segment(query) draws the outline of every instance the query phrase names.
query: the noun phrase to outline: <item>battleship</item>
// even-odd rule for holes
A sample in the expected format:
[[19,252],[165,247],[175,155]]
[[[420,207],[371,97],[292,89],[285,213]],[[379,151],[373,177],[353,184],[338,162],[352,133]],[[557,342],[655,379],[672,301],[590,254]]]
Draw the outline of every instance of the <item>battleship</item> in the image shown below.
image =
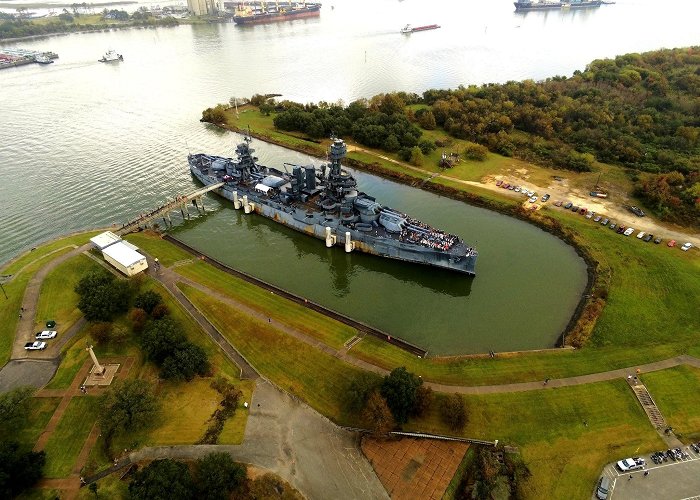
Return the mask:
[[355,251],[461,272],[473,276],[478,253],[457,236],[435,228],[402,212],[380,204],[375,198],[358,190],[356,179],[340,165],[348,150],[342,139],[333,137],[328,155],[330,163],[321,165],[320,170],[313,165],[303,166],[284,163],[284,171],[259,165],[250,144],[253,140],[246,135],[244,141],[236,146],[236,159],[200,153],[188,155],[188,163],[192,174],[204,185],[223,184],[213,192],[233,202],[234,209],[243,209],[245,214],[259,214],[298,231],[325,241],[326,247],[343,246],[347,253]]

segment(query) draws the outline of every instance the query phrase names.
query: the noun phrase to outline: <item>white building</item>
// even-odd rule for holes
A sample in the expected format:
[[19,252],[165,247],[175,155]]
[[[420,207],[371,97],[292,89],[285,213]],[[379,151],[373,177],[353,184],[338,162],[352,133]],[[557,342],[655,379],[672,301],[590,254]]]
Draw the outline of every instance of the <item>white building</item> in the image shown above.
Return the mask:
[[107,262],[111,264],[117,269],[128,276],[132,276],[148,268],[146,257],[137,252],[138,248],[131,244],[123,240],[112,244],[102,249],[103,256]]
[[107,231],[89,239],[97,249],[102,250],[107,247],[117,242],[121,241],[120,237],[111,231]]

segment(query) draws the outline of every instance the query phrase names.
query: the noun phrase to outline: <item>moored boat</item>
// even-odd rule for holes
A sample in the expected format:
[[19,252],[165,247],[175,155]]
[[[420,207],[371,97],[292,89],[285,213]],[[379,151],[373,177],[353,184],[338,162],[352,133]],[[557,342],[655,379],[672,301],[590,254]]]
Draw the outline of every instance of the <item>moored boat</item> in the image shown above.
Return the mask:
[[234,8],[234,12],[233,21],[237,24],[245,25],[248,24],[256,24],[319,16],[322,3],[315,3],[284,1],[271,2],[257,1],[242,1],[240,2],[225,3],[225,6]]
[[259,214],[298,231],[325,241],[326,247],[343,246],[346,252],[357,251],[404,261],[428,265],[473,275],[478,253],[457,236],[435,228],[402,212],[380,204],[375,198],[358,190],[355,178],[340,165],[346,153],[346,144],[340,139],[333,139],[329,153],[330,163],[321,165],[320,171],[313,166],[291,165],[292,172],[270,168],[257,164],[253,149],[249,147],[251,139],[247,137],[236,149],[237,159],[201,154],[192,154],[187,157],[191,173],[204,185],[224,184],[213,192],[233,202],[235,209],[243,209],[245,214]]
[[436,24],[427,25],[415,27],[413,27],[408,23],[405,27],[400,30],[402,34],[409,34],[415,32],[423,31],[432,30],[440,28],[440,26]]

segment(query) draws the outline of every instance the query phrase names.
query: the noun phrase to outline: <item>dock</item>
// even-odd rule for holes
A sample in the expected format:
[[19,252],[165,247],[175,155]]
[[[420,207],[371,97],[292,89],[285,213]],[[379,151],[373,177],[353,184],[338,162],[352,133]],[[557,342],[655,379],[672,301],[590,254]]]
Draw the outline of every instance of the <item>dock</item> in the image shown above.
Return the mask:
[[36,63],[37,56],[44,56],[53,61],[59,57],[55,52],[45,52],[16,48],[4,48],[0,50],[0,69],[4,69],[14,67]]
[[182,215],[183,219],[190,219],[190,214],[188,208],[191,203],[198,211],[204,213],[204,205],[203,196],[209,192],[223,187],[225,183],[221,182],[207,186],[185,195],[178,195],[173,199],[148,212],[141,213],[136,217],[125,223],[115,232],[121,236],[137,230],[141,228],[146,228],[155,221],[162,219],[166,228],[172,226],[171,212],[179,210]]

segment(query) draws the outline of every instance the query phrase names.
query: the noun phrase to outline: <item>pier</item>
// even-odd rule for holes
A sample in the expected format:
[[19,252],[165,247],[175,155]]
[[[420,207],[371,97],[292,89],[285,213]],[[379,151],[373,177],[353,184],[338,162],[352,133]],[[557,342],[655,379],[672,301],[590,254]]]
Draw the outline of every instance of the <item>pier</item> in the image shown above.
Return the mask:
[[134,231],[142,227],[146,227],[151,223],[157,220],[162,219],[166,227],[172,227],[171,212],[179,210],[181,212],[183,219],[190,219],[189,207],[190,203],[195,206],[198,212],[204,212],[204,207],[203,196],[209,192],[220,188],[226,184],[222,182],[210,185],[188,194],[179,196],[148,212],[140,214],[135,218],[123,224],[121,228],[116,231],[117,234],[124,235]]

